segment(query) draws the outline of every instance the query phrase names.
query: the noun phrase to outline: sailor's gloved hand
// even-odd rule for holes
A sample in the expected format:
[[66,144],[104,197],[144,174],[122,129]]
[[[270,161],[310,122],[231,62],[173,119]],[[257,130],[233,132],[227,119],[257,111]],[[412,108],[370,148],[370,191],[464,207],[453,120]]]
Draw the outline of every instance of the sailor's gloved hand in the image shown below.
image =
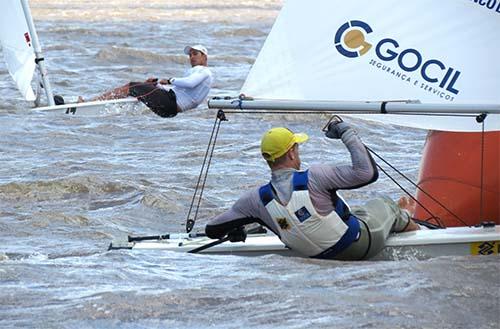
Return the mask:
[[343,122],[331,122],[328,126],[328,127],[325,133],[325,136],[332,139],[339,139],[341,138],[343,133],[345,133],[350,127],[347,123]]
[[246,231],[243,226],[241,227],[239,227],[232,230],[227,234],[230,242],[237,242],[242,241],[243,243],[246,239],[247,235]]

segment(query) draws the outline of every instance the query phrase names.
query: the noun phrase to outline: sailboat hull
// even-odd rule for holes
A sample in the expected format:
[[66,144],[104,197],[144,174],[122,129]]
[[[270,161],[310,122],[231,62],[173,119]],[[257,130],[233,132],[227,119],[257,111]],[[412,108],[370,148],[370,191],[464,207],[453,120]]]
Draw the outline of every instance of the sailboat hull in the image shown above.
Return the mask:
[[56,112],[70,114],[77,114],[96,115],[100,114],[104,111],[113,113],[120,110],[121,107],[127,105],[136,105],[141,103],[135,98],[129,97],[128,98],[108,100],[98,101],[93,101],[78,103],[67,104],[50,106],[43,107],[39,107],[32,109],[32,111],[41,112]]
[[[421,191],[417,191],[417,200],[435,216],[447,227],[453,226],[476,225],[484,221],[492,221],[499,226],[500,222],[499,212],[500,202],[499,186],[500,178],[499,162],[500,156],[500,131],[482,132],[453,132],[431,131],[428,136],[423,153],[418,185],[452,212],[448,211]],[[432,216],[423,208],[418,205],[414,217],[424,220]]]
[[[390,260],[423,259],[444,256],[491,255],[498,255],[500,246],[500,225],[490,227],[464,227],[430,230],[422,230],[392,235],[387,241],[387,246],[372,260]],[[225,242],[199,252],[205,254],[217,254],[251,256],[258,256],[268,254],[278,254],[284,256],[301,256],[288,248],[275,235],[263,234],[253,234],[248,236],[245,242],[239,242],[235,243]],[[124,249],[181,252],[185,253],[215,241],[206,237],[186,238],[180,238],[133,242],[121,241],[112,241],[109,250]]]

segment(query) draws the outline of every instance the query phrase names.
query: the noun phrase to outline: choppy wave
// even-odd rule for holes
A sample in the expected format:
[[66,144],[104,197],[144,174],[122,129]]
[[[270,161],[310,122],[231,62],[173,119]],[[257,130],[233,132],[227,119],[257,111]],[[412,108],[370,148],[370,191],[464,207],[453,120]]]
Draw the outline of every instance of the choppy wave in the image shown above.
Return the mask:
[[81,197],[84,195],[100,195],[128,193],[136,189],[132,186],[118,182],[104,181],[96,177],[87,176],[89,177],[64,178],[55,180],[26,182],[13,182],[0,185],[0,198],[20,201],[24,200],[41,201],[60,199],[62,200],[77,197]]
[[50,27],[47,32],[58,34],[65,36],[69,36],[73,35],[79,37],[85,36],[98,37],[114,37],[127,38],[135,36],[133,33],[128,31],[106,30],[101,28],[99,29],[94,28],[72,27],[71,26],[67,27],[58,26],[56,27]]
[[231,63],[231,65],[248,64],[253,64],[255,60],[256,59],[248,56],[222,55],[215,55],[209,60],[213,61],[223,63],[227,65],[227,63]]
[[112,46],[112,47],[100,50],[95,56],[96,59],[103,61],[125,61],[125,62],[133,60],[145,60],[149,62],[158,63],[169,63],[186,64],[186,56],[181,54],[175,55],[169,55],[159,54],[152,50],[141,50],[130,48],[116,46]]
[[40,228],[44,228],[50,225],[55,225],[74,226],[79,228],[87,226],[90,224],[90,220],[88,217],[81,215],[74,215],[66,214],[61,212],[43,211],[39,211],[41,212],[35,213],[33,217],[26,221],[29,222],[35,227]]
[[268,34],[267,33],[259,29],[251,28],[229,28],[225,29],[216,31],[213,33],[214,37],[231,37],[235,36],[242,37],[264,37]]
[[[141,59],[142,60],[152,63],[164,64],[168,65],[170,63],[181,64],[186,64],[187,62],[186,56],[182,54],[160,54],[154,50],[143,50],[126,47],[113,46],[98,51],[95,58],[101,61],[108,62],[116,61],[125,63],[134,61],[139,64]],[[235,55],[219,55],[218,54],[210,56],[210,62],[215,66],[231,64],[232,65],[249,64],[253,64],[255,59],[249,56]]]

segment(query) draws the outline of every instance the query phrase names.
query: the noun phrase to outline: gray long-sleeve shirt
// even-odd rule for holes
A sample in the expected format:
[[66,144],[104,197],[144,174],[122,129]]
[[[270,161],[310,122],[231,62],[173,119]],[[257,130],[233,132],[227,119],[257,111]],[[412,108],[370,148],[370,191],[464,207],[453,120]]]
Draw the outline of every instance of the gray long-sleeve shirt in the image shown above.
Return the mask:
[[[326,215],[335,210],[331,194],[337,190],[357,188],[376,181],[378,177],[378,172],[374,161],[363,144],[361,140],[353,129],[349,128],[342,136],[342,141],[350,152],[352,165],[336,166],[332,164],[326,164],[312,165],[309,169],[308,189],[313,206],[320,215]],[[260,199],[259,192],[259,186],[246,193],[228,210],[210,220],[206,227],[206,234],[212,238],[220,238],[234,228],[254,222],[257,222],[267,227],[277,234],[278,230],[274,222]],[[293,191],[292,182],[294,168],[276,170],[272,172],[271,182],[277,193],[278,198],[282,204],[287,204]]]

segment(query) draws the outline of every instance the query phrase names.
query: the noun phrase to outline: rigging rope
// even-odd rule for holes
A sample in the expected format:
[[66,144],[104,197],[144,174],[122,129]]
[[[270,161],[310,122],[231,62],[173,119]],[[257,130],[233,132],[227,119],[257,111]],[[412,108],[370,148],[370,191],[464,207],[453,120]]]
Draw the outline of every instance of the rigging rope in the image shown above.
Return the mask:
[[[186,220],[186,232],[189,233],[193,228],[197,218],[202,197],[210,165],[215,147],[216,142],[220,127],[221,121],[227,121],[223,110],[219,110],[216,117],[211,134],[200,172],[196,186]],[[190,218],[199,188],[200,191],[193,219]],[[200,188],[200,183],[202,179],[203,175],[203,182]]]
[[483,214],[484,206],[483,202],[484,186],[484,166],[485,132],[485,124],[484,122],[487,116],[486,112],[476,117],[476,121],[482,125],[481,138],[481,144],[480,173],[480,215],[479,219],[482,220],[483,218]]
[[[365,145],[368,151],[369,151],[382,161],[402,177],[412,184],[412,185],[449,212],[454,216],[466,226],[468,226],[464,221],[445,206],[424,190],[409,178],[379,155],[369,147]],[[404,192],[421,207],[431,216],[423,221],[428,221],[434,219],[437,223],[439,227],[444,228],[445,224],[441,220],[440,218],[436,216],[428,209],[421,203],[409,192],[401,185],[386,171],[378,164],[376,164],[379,169],[390,179]]]

